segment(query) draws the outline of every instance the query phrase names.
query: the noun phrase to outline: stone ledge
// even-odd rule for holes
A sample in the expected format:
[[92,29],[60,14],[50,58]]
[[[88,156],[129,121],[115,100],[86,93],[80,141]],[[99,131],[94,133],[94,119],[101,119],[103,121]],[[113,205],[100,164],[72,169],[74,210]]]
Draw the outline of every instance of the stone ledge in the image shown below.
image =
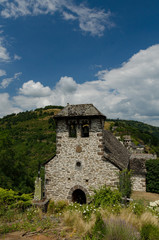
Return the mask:
[[32,205],[39,208],[44,212],[47,212],[47,208],[50,200],[46,199],[46,200],[35,201],[35,200],[32,201]]

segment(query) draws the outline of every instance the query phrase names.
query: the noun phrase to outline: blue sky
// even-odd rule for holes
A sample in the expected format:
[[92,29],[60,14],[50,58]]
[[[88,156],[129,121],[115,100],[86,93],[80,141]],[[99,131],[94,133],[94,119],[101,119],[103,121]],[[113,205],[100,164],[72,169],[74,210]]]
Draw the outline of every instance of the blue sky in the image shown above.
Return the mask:
[[145,122],[154,125],[159,126],[159,18],[159,2],[155,0],[84,0],[0,0],[0,117],[15,112],[30,110],[48,105],[66,105],[68,101],[71,104],[92,103],[109,118],[133,119]]

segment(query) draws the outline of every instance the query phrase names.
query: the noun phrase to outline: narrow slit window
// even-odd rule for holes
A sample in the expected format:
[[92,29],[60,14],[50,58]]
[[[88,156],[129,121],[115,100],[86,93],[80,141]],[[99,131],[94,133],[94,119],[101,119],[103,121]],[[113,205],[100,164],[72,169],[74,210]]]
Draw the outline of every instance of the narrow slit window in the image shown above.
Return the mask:
[[71,124],[69,127],[69,137],[76,138],[77,137],[76,126],[75,124]]
[[81,136],[84,137],[89,137],[89,125],[87,124],[83,124],[81,130]]

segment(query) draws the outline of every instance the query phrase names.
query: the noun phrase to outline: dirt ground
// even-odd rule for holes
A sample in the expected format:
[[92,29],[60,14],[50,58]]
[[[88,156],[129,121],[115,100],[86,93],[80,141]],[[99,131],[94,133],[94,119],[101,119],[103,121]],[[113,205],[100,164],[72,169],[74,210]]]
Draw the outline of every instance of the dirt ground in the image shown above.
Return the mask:
[[59,233],[55,233],[50,230],[43,233],[31,233],[19,232],[15,232],[2,235],[0,235],[0,240],[80,240],[81,238],[73,236],[71,235],[73,234],[66,234],[65,236],[61,236],[61,234]]

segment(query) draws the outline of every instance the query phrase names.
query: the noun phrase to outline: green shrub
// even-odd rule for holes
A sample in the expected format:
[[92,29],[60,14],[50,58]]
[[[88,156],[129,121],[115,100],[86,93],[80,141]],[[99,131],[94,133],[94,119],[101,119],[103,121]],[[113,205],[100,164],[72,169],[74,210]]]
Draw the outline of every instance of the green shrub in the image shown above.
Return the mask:
[[55,207],[55,203],[52,199],[49,203],[47,211],[48,213],[53,214],[54,212]]
[[68,205],[67,209],[70,211],[76,211],[81,212],[84,219],[85,220],[91,219],[90,218],[93,212],[95,214],[99,212],[99,209],[95,207],[93,203],[89,204],[81,204],[74,202],[76,203],[72,203]]
[[150,223],[146,223],[142,225],[141,232],[140,230],[142,240],[159,240],[159,227],[156,226]]
[[53,202],[55,201],[50,201],[48,208],[48,212],[51,213],[61,213],[65,210],[68,205],[68,202],[63,200],[59,200],[61,201]]
[[146,161],[146,167],[147,171],[146,180],[146,191],[155,193],[159,193],[159,160],[157,159],[158,160],[154,159],[156,160],[150,160]]
[[6,189],[0,188],[0,215],[4,215],[6,211],[12,208],[15,208],[23,210],[32,205],[31,202],[32,198],[32,194],[24,194],[20,195],[16,192],[12,190],[8,190]]
[[98,190],[94,190],[94,194],[93,199],[92,201],[95,206],[95,207],[99,207],[102,206],[100,207],[112,206],[120,203],[121,201],[121,195],[118,190],[111,190],[110,187],[106,187],[105,185],[103,186],[99,189]]
[[33,207],[29,208],[26,210],[26,216],[28,221],[32,221],[34,218],[39,216],[39,213],[37,208]]
[[56,202],[54,212],[56,213],[60,213],[64,211],[68,205],[68,202],[63,200]]
[[139,201],[135,201],[130,204],[130,207],[135,215],[140,216],[141,216],[141,214],[145,211],[145,207],[143,201],[141,200],[137,200]]
[[86,236],[86,239],[97,240],[102,240],[104,237],[106,233],[106,227],[104,222],[100,213],[98,213],[96,217],[95,225],[94,226],[91,232],[91,233]]
[[132,184],[131,180],[132,172],[127,169],[124,170],[119,172],[119,183],[118,188],[121,193],[122,197],[127,197],[128,199],[131,195],[132,191]]

